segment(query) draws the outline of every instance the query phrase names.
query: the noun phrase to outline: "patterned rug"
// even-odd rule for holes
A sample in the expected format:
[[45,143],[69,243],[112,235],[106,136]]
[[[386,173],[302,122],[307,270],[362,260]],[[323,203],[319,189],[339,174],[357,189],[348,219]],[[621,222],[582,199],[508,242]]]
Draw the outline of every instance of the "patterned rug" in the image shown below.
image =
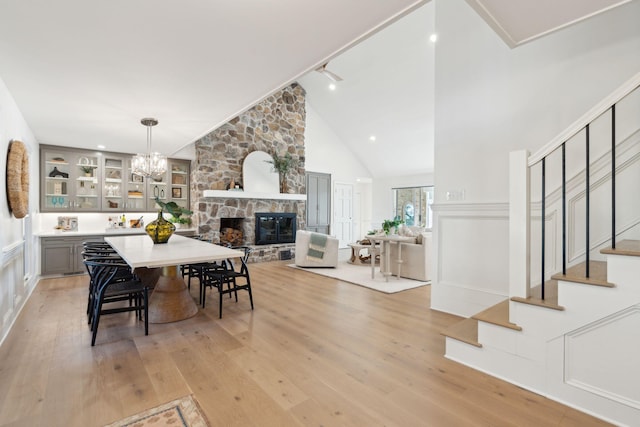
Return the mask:
[[179,399],[175,400],[107,425],[106,427],[124,427],[128,426],[135,427],[209,427],[210,425],[199,405],[193,396],[189,395]]

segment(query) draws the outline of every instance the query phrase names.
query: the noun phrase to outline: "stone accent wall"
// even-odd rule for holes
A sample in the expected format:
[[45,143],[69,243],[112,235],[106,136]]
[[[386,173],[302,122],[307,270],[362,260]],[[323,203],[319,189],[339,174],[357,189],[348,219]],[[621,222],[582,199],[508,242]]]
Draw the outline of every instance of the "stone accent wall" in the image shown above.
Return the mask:
[[[247,155],[254,151],[264,151],[270,154],[277,152],[280,156],[289,153],[298,161],[298,166],[288,174],[288,185],[293,193],[305,194],[305,157],[304,136],[306,115],[305,106],[305,93],[302,87],[295,83],[268,97],[257,105],[195,142],[196,157],[191,178],[192,185],[191,190],[194,213],[193,217],[198,228],[198,232],[214,242],[219,243],[220,218],[245,218],[243,225],[246,244],[252,246],[254,242],[255,212],[293,212],[297,214],[297,229],[304,229],[305,225],[306,202],[259,199],[241,199],[233,198],[233,192],[229,192],[229,198],[203,198],[203,190],[226,190],[232,180],[237,184],[242,185],[242,164]],[[279,251],[283,249],[292,249],[294,245],[256,245],[252,261],[279,259]],[[259,256],[261,250],[263,255]]]

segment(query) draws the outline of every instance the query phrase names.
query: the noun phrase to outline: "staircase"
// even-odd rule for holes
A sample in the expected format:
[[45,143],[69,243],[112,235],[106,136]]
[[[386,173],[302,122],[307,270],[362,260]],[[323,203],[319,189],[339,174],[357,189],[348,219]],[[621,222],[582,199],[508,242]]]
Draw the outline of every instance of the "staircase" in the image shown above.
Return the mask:
[[640,241],[621,241],[615,249],[607,248],[601,251],[608,259],[598,269],[597,277],[584,278],[584,264],[570,269],[564,277],[557,277],[555,290],[548,293],[544,301],[535,295],[525,299],[516,297],[504,301],[452,326],[442,333],[446,338],[446,357],[614,423],[629,426],[640,425],[640,288]]
[[[587,113],[536,155],[530,156],[526,152],[512,153],[511,160],[509,295],[505,300],[443,331],[446,341],[446,357],[618,425],[640,426],[640,219],[638,202],[640,191],[640,143],[637,120],[640,115],[640,73]],[[577,167],[576,160],[565,158],[565,143],[581,142],[586,137],[585,164]],[[594,147],[590,143],[590,127],[592,136],[604,129],[602,116],[610,126],[610,148]],[[529,177],[540,164],[540,200],[531,202],[532,185]],[[545,164],[562,165],[562,172],[550,177]],[[635,117],[633,123],[616,121],[616,107],[621,118]],[[600,157],[590,160],[589,151],[597,152]],[[577,152],[572,145],[567,151]],[[531,234],[540,236],[537,242]],[[542,284],[531,288],[530,283]]]

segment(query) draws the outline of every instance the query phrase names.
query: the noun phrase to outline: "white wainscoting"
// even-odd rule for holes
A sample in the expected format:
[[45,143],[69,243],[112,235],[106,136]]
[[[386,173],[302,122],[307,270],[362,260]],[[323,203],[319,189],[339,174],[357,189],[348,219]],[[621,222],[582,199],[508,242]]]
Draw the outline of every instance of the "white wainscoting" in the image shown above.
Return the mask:
[[468,203],[470,204],[450,204],[434,205],[434,251],[431,308],[467,317],[476,313],[507,298],[509,291],[509,207],[507,203],[493,204]]
[[19,241],[2,248],[2,252],[0,280],[0,313],[4,313],[0,321],[0,329],[1,333],[0,338],[3,338],[9,329],[12,321],[17,315],[17,308],[23,303],[25,298],[24,277],[24,259],[23,255],[24,247],[24,241]]
[[585,326],[565,336],[565,381],[570,385],[635,408],[640,409],[640,371],[637,364],[640,359],[640,343],[637,338],[640,327],[640,306],[637,305]]

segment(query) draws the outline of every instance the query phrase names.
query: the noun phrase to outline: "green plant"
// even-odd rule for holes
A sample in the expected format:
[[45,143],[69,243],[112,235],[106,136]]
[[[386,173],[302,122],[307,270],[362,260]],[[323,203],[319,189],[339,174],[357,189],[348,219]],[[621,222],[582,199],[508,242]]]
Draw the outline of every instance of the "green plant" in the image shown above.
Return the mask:
[[190,224],[192,220],[191,219],[190,217],[176,217],[172,215],[170,219],[169,217],[169,221],[173,223],[186,224]]
[[392,220],[384,220],[382,226],[384,231],[387,236],[390,232],[391,228],[395,228],[396,233],[397,231],[399,226],[405,222],[398,217],[397,217]]
[[286,174],[293,168],[297,166],[298,160],[293,158],[291,154],[288,151],[284,156],[280,156],[276,153],[272,153],[272,160],[265,160],[266,162],[272,164],[273,170],[281,174]]
[[[182,207],[173,201],[169,202],[163,202],[156,196],[155,201],[161,208],[165,212],[171,214],[171,218],[168,220],[174,223],[187,224],[191,223],[191,218],[187,216],[194,214],[192,211]],[[183,214],[186,217],[182,217]]]
[[288,192],[288,187],[286,179],[287,175],[291,169],[295,168],[298,165],[299,161],[293,158],[291,154],[288,151],[285,155],[279,156],[276,151],[272,155],[272,160],[266,160],[264,161],[272,165],[273,172],[279,172],[280,191],[284,193]]
[[84,166],[80,166],[81,170],[85,173],[92,173],[93,171],[93,167],[89,166],[82,165]]

